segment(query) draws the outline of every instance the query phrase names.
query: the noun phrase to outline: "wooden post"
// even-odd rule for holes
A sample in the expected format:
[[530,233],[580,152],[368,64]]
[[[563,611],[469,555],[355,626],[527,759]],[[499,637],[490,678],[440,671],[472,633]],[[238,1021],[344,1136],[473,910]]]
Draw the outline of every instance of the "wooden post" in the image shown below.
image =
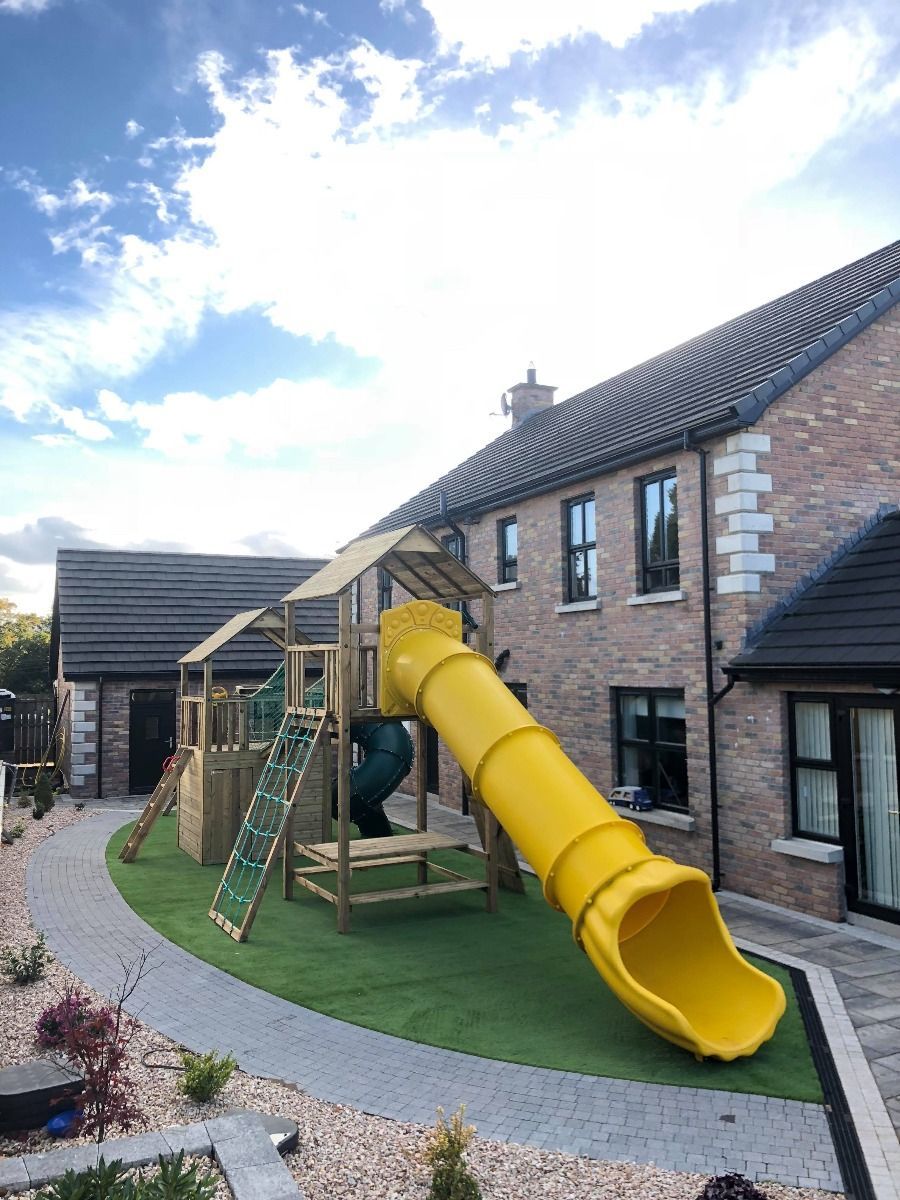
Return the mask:
[[211,659],[207,659],[203,664],[203,718],[201,751],[205,753],[211,749],[212,741],[212,720],[213,714],[212,710],[211,693],[213,676]]
[[295,643],[295,601],[285,601],[285,701],[286,711],[290,711],[295,706],[295,691],[293,677],[293,656],[288,652]]
[[294,806],[292,802],[289,807],[286,821],[283,851],[283,899],[288,900],[293,900],[294,878]]
[[[427,832],[427,729],[424,721],[416,720],[416,832]],[[417,866],[417,881],[420,885],[427,883],[427,862],[424,861]]]
[[337,882],[338,896],[337,912],[339,933],[348,933],[350,925],[350,868],[349,853],[350,831],[350,787],[349,774],[351,765],[350,721],[351,679],[351,595],[348,589],[339,595],[339,651],[337,727],[338,726],[338,872]]
[[484,806],[484,811],[486,827],[485,850],[487,855],[486,866],[488,887],[487,892],[487,911],[494,914],[497,910],[498,872],[498,820],[490,809]]

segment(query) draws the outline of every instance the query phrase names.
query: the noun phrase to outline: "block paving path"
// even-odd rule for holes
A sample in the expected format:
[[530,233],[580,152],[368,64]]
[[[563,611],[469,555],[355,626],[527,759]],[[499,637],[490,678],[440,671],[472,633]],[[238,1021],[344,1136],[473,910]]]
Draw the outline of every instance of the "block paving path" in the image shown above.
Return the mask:
[[841,1190],[842,1183],[823,1108],[818,1105],[722,1091],[664,1086],[562,1072],[485,1059],[389,1036],[304,1009],[238,980],[165,941],[130,909],[111,882],[105,863],[106,841],[130,814],[111,808],[44,841],[32,857],[27,882],[33,918],[61,962],[97,991],[110,992],[121,981],[122,963],[149,949],[154,966],[128,1004],[131,1011],[156,1030],[195,1051],[233,1052],[245,1072],[289,1081],[316,1097],[394,1119],[431,1125],[438,1104],[450,1110],[463,1102],[482,1136],[606,1159],[651,1162],[668,1169],[714,1173],[735,1169],[754,1179]]

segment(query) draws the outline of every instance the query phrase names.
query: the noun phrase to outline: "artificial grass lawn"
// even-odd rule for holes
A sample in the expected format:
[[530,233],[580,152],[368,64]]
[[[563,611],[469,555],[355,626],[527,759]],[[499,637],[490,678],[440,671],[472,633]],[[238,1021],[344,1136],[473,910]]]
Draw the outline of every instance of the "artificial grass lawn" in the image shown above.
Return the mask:
[[[157,821],[135,862],[124,865],[116,857],[132,826],[127,825],[110,839],[106,858],[111,876],[129,905],[160,933],[198,957],[249,983],[303,1006],[346,1021],[416,1041],[501,1060],[626,1079],[754,1093],[821,1103],[822,1094],[787,971],[762,961],[756,964],[780,980],[788,996],[788,1009],[773,1039],[748,1060],[701,1062],[651,1033],[620,1004],[572,941],[569,919],[546,906],[535,878],[526,878],[526,896],[500,891],[500,912],[487,915],[481,891],[367,905],[354,910],[350,935],[336,935],[334,907],[297,886],[293,902],[282,900],[280,866],[275,870],[247,943],[237,944],[206,916],[223,868],[201,866],[177,848],[175,815]],[[375,869],[354,874],[354,890],[370,891],[414,884],[414,865]],[[482,868],[478,859],[448,851],[436,859],[474,878]]]

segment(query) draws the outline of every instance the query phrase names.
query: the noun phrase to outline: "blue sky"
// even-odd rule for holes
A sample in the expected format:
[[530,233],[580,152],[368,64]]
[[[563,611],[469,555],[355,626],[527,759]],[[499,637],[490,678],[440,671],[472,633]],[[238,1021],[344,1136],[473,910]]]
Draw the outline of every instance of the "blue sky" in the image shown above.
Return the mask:
[[0,427],[6,468],[0,498],[0,591],[27,609],[48,610],[57,545],[161,546],[214,552],[327,553],[504,429],[498,398],[533,362],[560,399],[716,323],[897,238],[900,149],[900,15],[892,0],[854,7],[828,0],[388,0],[301,3],[243,0],[0,0]]

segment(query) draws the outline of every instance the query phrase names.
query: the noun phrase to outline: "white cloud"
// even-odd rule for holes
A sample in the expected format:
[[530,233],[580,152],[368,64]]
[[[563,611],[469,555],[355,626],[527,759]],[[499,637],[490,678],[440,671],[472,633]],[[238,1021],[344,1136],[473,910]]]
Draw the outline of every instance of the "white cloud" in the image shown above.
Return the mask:
[[294,5],[297,12],[302,16],[311,18],[314,23],[327,26],[329,23],[325,12],[308,6],[302,3],[298,3]]
[[37,210],[53,219],[65,210],[93,209],[98,213],[106,212],[115,202],[114,198],[108,193],[101,190],[93,190],[80,176],[73,179],[66,190],[60,194],[54,193],[38,182],[30,172],[13,172],[10,177],[18,189],[28,195]]
[[136,138],[144,131],[144,127],[135,120],[130,118],[126,123],[125,128],[125,135],[130,141]]
[[38,14],[49,7],[55,0],[0,0],[0,13],[7,13],[17,15],[27,15]]
[[88,441],[103,441],[109,439],[113,436],[112,431],[101,422],[87,416],[82,409],[76,406],[67,409],[52,403],[49,407],[49,415],[78,437]]
[[442,52],[457,54],[462,62],[503,67],[518,50],[536,54],[549,46],[594,34],[616,47],[622,47],[660,16],[675,14],[687,15],[717,0],[630,0],[626,3],[603,3],[596,0],[492,0],[488,5],[482,0],[421,0],[434,21]]
[[[186,233],[153,245],[133,236],[119,237],[107,252],[85,262],[83,288],[78,305],[25,309],[0,315],[0,405],[20,419],[34,417],[64,422],[57,398],[85,384],[128,377],[152,360],[163,348],[193,335],[216,284],[216,268],[203,241]],[[91,426],[70,417],[80,436],[90,436]]]

